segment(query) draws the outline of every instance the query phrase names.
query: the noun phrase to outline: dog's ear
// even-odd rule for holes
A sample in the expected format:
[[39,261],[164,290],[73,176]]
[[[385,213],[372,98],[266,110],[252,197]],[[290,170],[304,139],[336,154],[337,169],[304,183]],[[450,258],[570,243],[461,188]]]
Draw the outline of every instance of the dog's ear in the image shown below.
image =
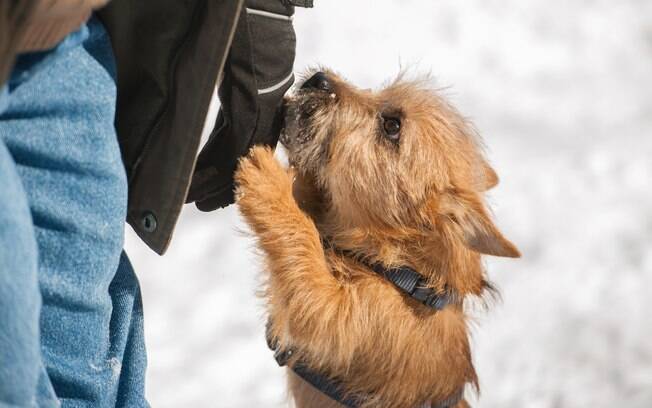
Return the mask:
[[478,164],[473,178],[474,184],[474,190],[480,192],[484,192],[489,190],[496,186],[500,182],[496,172],[494,170],[484,159],[480,159],[479,164]]
[[441,201],[440,208],[440,214],[445,216],[447,221],[455,224],[455,228],[458,232],[466,247],[476,252],[494,256],[518,258],[521,254],[514,244],[504,237],[494,224],[478,194],[467,192],[452,192],[445,195]]
[[483,162],[483,166],[485,178],[485,189],[481,191],[486,191],[494,187],[499,183],[499,179],[497,174],[493,168],[487,162]]

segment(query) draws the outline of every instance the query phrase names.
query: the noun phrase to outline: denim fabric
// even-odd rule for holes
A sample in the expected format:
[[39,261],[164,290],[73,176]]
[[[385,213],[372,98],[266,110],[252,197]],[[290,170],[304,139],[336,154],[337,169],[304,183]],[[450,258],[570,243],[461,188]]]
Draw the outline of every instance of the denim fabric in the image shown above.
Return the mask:
[[8,86],[4,85],[5,86],[0,86],[0,114],[2,114],[6,108],[8,103]]
[[141,300],[138,282],[127,257],[122,251],[127,203],[127,181],[113,124],[116,94],[113,58],[107,35],[100,22],[93,17],[85,27],[69,36],[55,50],[21,56],[4,91],[0,97],[0,150],[0,407],[148,407],[144,397],[145,356]]

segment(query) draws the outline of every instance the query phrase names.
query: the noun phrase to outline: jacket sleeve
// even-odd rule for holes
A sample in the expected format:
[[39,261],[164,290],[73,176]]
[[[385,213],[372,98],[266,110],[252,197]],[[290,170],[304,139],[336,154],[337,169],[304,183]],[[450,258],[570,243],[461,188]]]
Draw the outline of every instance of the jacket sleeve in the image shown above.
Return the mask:
[[234,190],[233,175],[240,157],[246,154],[253,145],[263,144],[275,147],[280,133],[282,100],[285,93],[294,82],[293,69],[296,41],[292,20],[294,8],[288,0],[247,0],[246,9],[242,11],[234,36],[229,56],[224,69],[218,93],[221,104],[215,128],[198,158],[187,202],[194,202],[201,211],[209,211],[226,206],[234,202]]

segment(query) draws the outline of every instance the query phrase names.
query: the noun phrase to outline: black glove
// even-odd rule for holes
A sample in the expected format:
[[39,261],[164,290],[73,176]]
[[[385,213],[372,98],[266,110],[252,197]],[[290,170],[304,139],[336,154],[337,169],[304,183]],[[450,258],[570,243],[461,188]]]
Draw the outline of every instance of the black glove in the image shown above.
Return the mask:
[[293,67],[295,57],[296,39],[292,21],[295,0],[246,0],[247,7],[241,14],[218,92],[221,103],[216,125],[206,145],[199,155],[187,202],[194,202],[201,211],[210,211],[234,203],[234,186],[233,177],[239,158],[247,153],[253,145],[263,144],[275,147],[282,123],[281,112],[283,96],[294,82]]

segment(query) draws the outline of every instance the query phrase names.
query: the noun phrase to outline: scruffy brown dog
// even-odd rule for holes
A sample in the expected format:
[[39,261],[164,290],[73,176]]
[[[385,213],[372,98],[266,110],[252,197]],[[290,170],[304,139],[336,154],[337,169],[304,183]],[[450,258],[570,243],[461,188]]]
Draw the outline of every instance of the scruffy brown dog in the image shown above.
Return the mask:
[[[461,394],[466,384],[477,388],[477,379],[470,353],[464,298],[483,295],[490,287],[485,277],[480,254],[518,258],[520,252],[495,228],[485,207],[483,193],[498,183],[497,176],[484,159],[477,136],[457,111],[422,81],[397,80],[379,92],[355,88],[330,71],[313,74],[287,102],[285,127],[281,140],[288,150],[291,169],[283,169],[270,150],[258,146],[241,162],[237,175],[239,208],[258,239],[267,262],[268,278],[265,292],[270,318],[270,333],[284,350],[293,350],[288,365],[300,364],[339,383],[345,395],[354,397],[360,407],[414,408],[419,407],[468,407]],[[407,266],[425,277],[425,286],[449,300],[440,311],[428,306],[404,292],[369,265]],[[291,393],[298,408],[342,407],[289,371]]]

